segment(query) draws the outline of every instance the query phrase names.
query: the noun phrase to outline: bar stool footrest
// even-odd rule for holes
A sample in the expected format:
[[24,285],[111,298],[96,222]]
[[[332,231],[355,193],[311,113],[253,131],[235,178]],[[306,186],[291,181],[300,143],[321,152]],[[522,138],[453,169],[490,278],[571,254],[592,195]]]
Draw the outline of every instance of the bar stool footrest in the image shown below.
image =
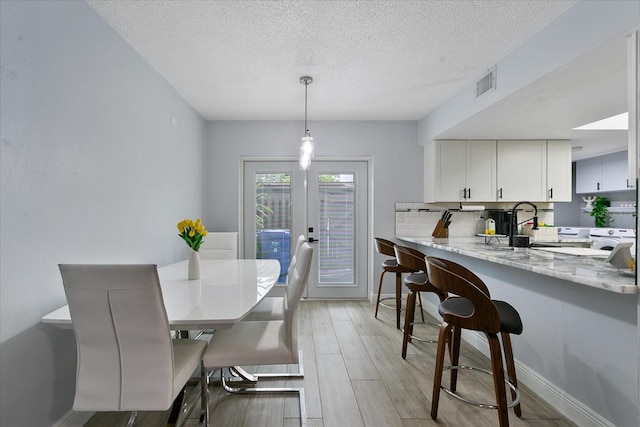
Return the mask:
[[[478,402],[470,400],[460,395],[441,385],[442,390],[449,395],[461,401],[483,409],[498,409],[498,405]],[[454,369],[458,370],[463,369],[478,371],[492,376],[494,374],[490,371],[477,367],[461,365],[456,365],[452,366],[444,366],[443,371]],[[506,385],[515,393],[515,398],[507,406],[507,408],[512,408],[520,403],[520,393],[516,386],[506,379],[505,380]]]
[[[379,300],[379,306],[381,306],[386,308],[395,310],[396,308],[395,303],[394,305],[390,305],[383,302],[383,301],[388,300],[394,300],[395,302],[395,297],[386,297]],[[403,309],[401,306],[400,311],[404,311],[404,307]]]
[[[421,341],[422,342],[435,343],[439,342],[437,338],[433,339],[423,338],[415,336],[416,335],[409,334],[409,337],[413,340]],[[441,325],[437,324],[425,321],[426,322],[417,322],[413,321],[415,322],[411,322],[411,325],[421,324],[426,325],[433,326],[437,328],[441,327],[439,326]],[[404,327],[400,330],[404,333]]]

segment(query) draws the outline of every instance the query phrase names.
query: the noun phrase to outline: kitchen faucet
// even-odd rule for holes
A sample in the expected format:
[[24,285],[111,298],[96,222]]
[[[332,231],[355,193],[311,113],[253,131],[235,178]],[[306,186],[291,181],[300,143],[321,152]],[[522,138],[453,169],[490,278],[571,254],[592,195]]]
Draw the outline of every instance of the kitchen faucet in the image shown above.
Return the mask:
[[537,206],[531,202],[525,201],[517,202],[512,209],[509,224],[509,246],[513,248],[513,237],[517,232],[517,217],[516,210],[520,205],[527,204],[534,208],[533,225],[533,229],[538,229]]

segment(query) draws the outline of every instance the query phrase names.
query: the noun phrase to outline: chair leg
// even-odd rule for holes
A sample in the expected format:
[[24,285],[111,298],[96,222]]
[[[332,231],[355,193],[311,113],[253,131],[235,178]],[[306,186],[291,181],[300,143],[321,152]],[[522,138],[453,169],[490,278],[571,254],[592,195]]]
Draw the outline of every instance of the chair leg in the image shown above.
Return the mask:
[[209,427],[209,409],[208,405],[209,397],[208,383],[209,383],[205,368],[203,363],[201,361],[201,376],[200,380],[201,384],[201,412],[199,422],[199,427]]
[[[459,366],[459,358],[461,343],[461,328],[456,328],[452,328],[450,347],[450,360],[451,366]],[[455,392],[457,388],[457,383],[458,369],[451,369],[450,376],[450,391]]]
[[168,420],[167,421],[167,427],[174,426],[178,425],[178,421],[183,410],[183,405],[184,399],[186,392],[186,384],[176,397],[172,405]]
[[413,328],[413,320],[415,312],[415,292],[411,291],[407,297],[406,310],[404,328],[403,338],[402,353],[402,358],[406,359],[407,348],[408,346]]
[[270,373],[250,374],[240,366],[236,366],[229,368],[231,372],[236,374],[245,381],[255,384],[262,378],[276,378],[280,379],[287,378],[304,378],[304,371],[303,354],[302,349],[298,349],[298,371],[290,373]]
[[421,297],[421,293],[419,291],[417,296],[419,303],[421,318],[422,322],[425,323],[424,313],[422,301]]
[[401,307],[402,285],[402,273],[398,272],[396,274],[396,313],[397,329],[400,329]]
[[[510,338],[510,334],[506,333],[501,333],[502,339],[503,347],[507,369],[509,382],[518,389],[515,366]],[[514,406],[514,411],[517,417],[521,417],[522,415],[521,406],[519,402],[518,404]],[[516,392],[513,390],[511,390],[512,399],[516,399]]]
[[306,410],[304,388],[302,387],[297,388],[287,387],[278,388],[272,387],[255,388],[233,387],[229,385],[224,374],[224,369],[221,369],[221,381],[224,389],[230,393],[244,393],[248,394],[263,393],[290,393],[294,392],[299,394],[299,398],[300,416],[301,426],[306,427]]
[[434,377],[431,411],[431,418],[435,420],[437,417],[441,384],[444,365],[445,350],[450,337],[451,329],[450,325],[444,322],[443,322],[440,328],[439,334]]
[[376,306],[375,310],[375,314],[374,317],[377,318],[381,297],[381,293],[383,281],[383,278],[386,271],[383,268],[382,274],[381,272],[380,278],[377,296]]
[[132,427],[135,423],[137,416],[137,411],[132,411],[130,415],[130,417],[127,424],[127,427]]
[[509,425],[507,407],[506,391],[505,386],[504,371],[502,359],[502,352],[500,342],[497,335],[486,333],[489,342],[491,361],[497,407],[499,422],[499,427],[508,427]]

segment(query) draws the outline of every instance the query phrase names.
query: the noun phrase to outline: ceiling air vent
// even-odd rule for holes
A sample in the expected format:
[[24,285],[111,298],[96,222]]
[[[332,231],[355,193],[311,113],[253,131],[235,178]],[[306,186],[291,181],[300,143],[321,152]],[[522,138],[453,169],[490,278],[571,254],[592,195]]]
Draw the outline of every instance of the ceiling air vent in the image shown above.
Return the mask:
[[496,70],[496,66],[489,69],[487,73],[476,82],[476,98],[477,98],[484,94],[488,92],[494,91],[496,88],[496,79],[497,75]]

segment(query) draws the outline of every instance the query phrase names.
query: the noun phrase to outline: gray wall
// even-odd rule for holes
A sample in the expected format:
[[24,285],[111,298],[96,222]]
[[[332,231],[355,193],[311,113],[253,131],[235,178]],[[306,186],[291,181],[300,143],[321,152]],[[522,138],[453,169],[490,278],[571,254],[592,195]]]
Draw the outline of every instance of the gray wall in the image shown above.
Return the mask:
[[[308,127],[315,140],[315,155],[319,157],[350,157],[367,156],[373,158],[373,235],[392,239],[395,233],[395,202],[413,202],[422,200],[423,174],[423,149],[417,145],[417,122],[309,122]],[[205,222],[209,227],[220,231],[240,229],[238,214],[240,191],[240,160],[242,156],[298,157],[300,140],[304,133],[304,122],[267,122],[215,121],[209,123],[208,131],[207,174],[205,186],[207,192]],[[376,267],[379,263],[381,258],[373,262]]]
[[[144,60],[140,58],[85,2],[0,2],[0,7],[1,178],[0,207],[1,244],[0,273],[0,425],[10,427],[49,426],[71,409],[75,375],[75,344],[72,332],[41,324],[40,317],[66,303],[57,263],[156,263],[161,265],[187,258],[186,246],[177,236],[176,223],[183,218],[202,215],[202,155],[207,125]],[[172,114],[177,120],[177,127],[171,124]]]

